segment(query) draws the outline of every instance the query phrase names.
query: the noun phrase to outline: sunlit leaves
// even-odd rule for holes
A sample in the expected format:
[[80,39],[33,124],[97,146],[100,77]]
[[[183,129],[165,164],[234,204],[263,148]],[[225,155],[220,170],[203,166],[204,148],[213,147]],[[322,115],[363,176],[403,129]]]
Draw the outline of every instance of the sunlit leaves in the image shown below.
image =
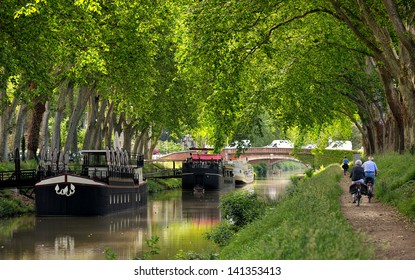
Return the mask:
[[43,7],[41,6],[47,3],[47,1],[45,0],[36,0],[33,2],[29,2],[17,9],[14,16],[15,19],[20,17],[23,16],[29,16],[36,13],[39,13],[41,8]]
[[90,0],[75,0],[74,3],[75,6],[78,6],[86,10],[87,11],[99,14],[101,14],[101,8],[100,4],[96,1]]
[[210,119],[215,128],[215,136],[219,142],[225,134],[238,138],[250,132],[258,133],[261,122],[258,111],[267,110],[283,129],[295,127],[305,130],[333,123],[335,119],[344,117],[342,111],[355,109],[355,105],[347,99],[347,93],[354,90],[344,77],[351,79],[365,74],[363,70],[363,54],[367,53],[367,49],[358,43],[353,33],[333,16],[330,4],[326,1],[195,1],[186,22],[190,35],[185,64],[190,74],[200,87],[206,109],[203,116]]

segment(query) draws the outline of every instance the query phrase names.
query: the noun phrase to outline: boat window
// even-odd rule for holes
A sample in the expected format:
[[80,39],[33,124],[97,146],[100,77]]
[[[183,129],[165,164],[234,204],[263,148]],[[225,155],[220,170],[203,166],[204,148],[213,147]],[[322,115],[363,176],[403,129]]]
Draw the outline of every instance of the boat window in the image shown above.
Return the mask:
[[87,166],[105,166],[107,165],[105,153],[89,153],[85,155],[86,159],[85,163],[86,163]]

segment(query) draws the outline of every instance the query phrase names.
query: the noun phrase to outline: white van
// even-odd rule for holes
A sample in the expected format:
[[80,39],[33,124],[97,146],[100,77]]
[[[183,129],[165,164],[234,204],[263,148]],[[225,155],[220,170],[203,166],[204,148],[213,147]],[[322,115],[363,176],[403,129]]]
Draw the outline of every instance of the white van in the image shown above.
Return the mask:
[[294,145],[291,141],[287,140],[273,140],[271,144],[266,147],[281,148],[293,148],[294,146]]
[[350,141],[334,141],[330,143],[328,147],[326,147],[326,149],[341,150],[352,150],[352,142]]

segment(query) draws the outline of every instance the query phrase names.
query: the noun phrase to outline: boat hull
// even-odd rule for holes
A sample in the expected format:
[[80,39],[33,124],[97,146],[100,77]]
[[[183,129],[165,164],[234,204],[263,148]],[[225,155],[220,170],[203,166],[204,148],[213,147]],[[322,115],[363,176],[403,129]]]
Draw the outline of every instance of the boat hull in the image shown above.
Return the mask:
[[219,174],[210,173],[202,172],[194,172],[190,173],[183,173],[182,176],[182,189],[187,190],[192,190],[196,187],[201,187],[204,189],[218,189],[222,188],[224,184],[223,177]]
[[230,186],[234,186],[235,182],[234,178],[230,176],[229,177],[218,173],[214,173],[214,169],[210,171],[202,168],[198,169],[194,169],[188,170],[183,170],[182,177],[182,190],[193,190],[196,188],[202,188],[205,190],[217,190],[226,187]]
[[147,198],[147,190],[146,183],[135,184],[133,179],[127,178],[110,178],[107,183],[86,177],[67,174],[64,174],[44,179],[35,185],[36,215],[41,216],[84,216],[105,215],[111,213],[139,207],[146,204]]
[[241,177],[235,176],[235,184],[238,185],[243,185],[250,184],[254,182],[254,175],[249,175],[245,176],[239,176]]
[[192,154],[182,165],[182,190],[218,190],[228,186],[235,187],[235,180],[231,169],[227,168],[224,164],[222,156],[213,154]]
[[244,185],[253,183],[255,179],[255,174],[253,173],[251,168],[246,160],[234,160],[236,161],[231,161],[229,164],[233,167],[233,171],[235,179],[235,184],[238,185]]

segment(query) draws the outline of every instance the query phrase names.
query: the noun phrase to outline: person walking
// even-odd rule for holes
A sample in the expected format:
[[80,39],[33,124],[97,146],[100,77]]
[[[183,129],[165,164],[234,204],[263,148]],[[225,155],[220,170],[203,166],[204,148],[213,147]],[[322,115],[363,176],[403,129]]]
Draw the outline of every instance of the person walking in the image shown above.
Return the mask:
[[367,161],[364,162],[362,166],[364,170],[366,179],[367,177],[372,178],[372,184],[374,187],[375,179],[375,178],[378,174],[378,169],[376,163],[372,160],[374,160],[373,156],[369,156]]

